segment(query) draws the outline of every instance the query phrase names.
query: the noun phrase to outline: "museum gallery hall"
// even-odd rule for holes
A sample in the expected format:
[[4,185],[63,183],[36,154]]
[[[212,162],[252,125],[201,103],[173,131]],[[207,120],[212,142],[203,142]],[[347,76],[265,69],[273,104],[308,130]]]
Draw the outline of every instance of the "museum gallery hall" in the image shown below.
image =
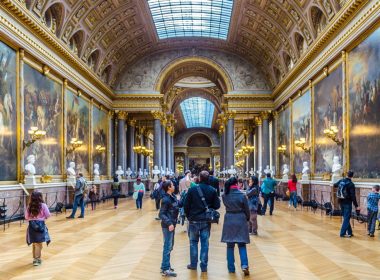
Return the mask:
[[380,279],[380,225],[378,219],[380,168],[380,1],[369,0],[1,0],[0,5],[0,279],[198,279]]

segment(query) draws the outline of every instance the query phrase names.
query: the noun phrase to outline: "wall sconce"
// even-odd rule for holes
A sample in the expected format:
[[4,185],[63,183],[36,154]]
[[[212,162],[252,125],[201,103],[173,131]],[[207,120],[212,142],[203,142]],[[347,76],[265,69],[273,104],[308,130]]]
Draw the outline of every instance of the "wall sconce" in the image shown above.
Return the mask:
[[299,140],[295,140],[295,142],[294,142],[297,147],[301,148],[304,152],[309,153],[310,153],[310,147],[308,148],[304,145],[306,145],[306,139],[304,138],[300,138]]
[[96,145],[95,149],[96,151],[101,153],[105,151],[106,149],[106,147],[105,146],[97,145]]
[[325,136],[331,139],[338,145],[343,146],[343,140],[339,140],[337,136],[338,132],[338,129],[336,125],[331,125],[329,129],[325,129],[323,132]]
[[26,141],[27,140],[23,140],[23,149],[27,148],[25,147],[30,147],[33,143],[40,139],[44,136],[46,135],[46,131],[42,130],[39,130],[38,127],[31,127],[29,131],[28,129],[28,134],[30,135],[31,139]]
[[277,147],[278,153],[282,154],[286,154],[285,153],[287,149],[286,145],[282,145],[278,147],[278,149]]
[[71,146],[71,147],[66,149],[66,154],[69,154],[75,151],[75,150],[83,145],[83,141],[77,140],[76,138],[72,138],[70,142]]

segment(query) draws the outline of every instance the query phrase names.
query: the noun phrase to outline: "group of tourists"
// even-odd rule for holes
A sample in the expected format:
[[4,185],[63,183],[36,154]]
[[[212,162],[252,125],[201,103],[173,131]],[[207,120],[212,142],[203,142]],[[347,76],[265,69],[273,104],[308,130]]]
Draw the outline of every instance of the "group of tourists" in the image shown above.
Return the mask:
[[[190,262],[186,267],[191,270],[198,270],[198,261],[201,272],[207,272],[210,231],[212,223],[218,222],[220,214],[216,211],[220,208],[219,187],[219,180],[207,171],[201,171],[199,175],[191,177],[190,171],[186,171],[184,177],[180,181],[164,176],[155,185],[150,197],[156,201],[156,207],[159,212],[157,219],[161,221],[161,226],[163,234],[163,251],[161,267],[162,276],[177,276],[170,262],[170,255],[174,245],[174,236],[179,217],[181,212],[188,222],[188,234],[190,246]],[[224,185],[224,191],[221,197],[226,210],[224,219],[221,242],[226,243],[227,249],[227,268],[230,273],[235,273],[235,265],[234,248],[237,244],[239,251],[241,268],[245,276],[249,274],[249,268],[246,244],[250,243],[249,235],[258,235],[257,215],[266,215],[266,210],[269,203],[269,214],[273,216],[276,181],[268,173],[260,186],[259,179],[255,175],[250,178],[248,188],[243,192],[243,182],[234,177],[229,178]],[[33,265],[37,266],[41,265],[41,252],[43,242],[50,243],[50,237],[45,222],[51,215],[47,206],[44,202],[42,192],[32,191],[29,204],[25,212],[25,218],[29,223],[27,231],[27,245],[33,245]],[[349,170],[347,177],[335,183],[343,220],[340,232],[340,237],[354,237],[350,221],[353,204],[358,214],[360,210],[356,199],[355,186],[352,180],[354,173]],[[375,185],[367,198],[368,236],[374,237],[380,197],[380,185]],[[87,191],[87,184],[81,172],[76,182],[72,214],[66,218],[71,219],[75,218],[76,211],[79,205],[82,213],[77,218],[84,218],[85,195]],[[136,208],[141,210],[144,195],[146,189],[140,178],[136,178],[133,197],[136,201]],[[293,174],[288,183],[289,199],[289,206],[297,207],[297,177]],[[117,176],[115,176],[111,188],[114,201],[114,207],[116,210],[121,190],[120,183]],[[265,202],[261,203],[260,193]],[[181,194],[179,200],[176,194]],[[88,195],[91,197],[92,188]],[[200,241],[200,253],[198,246]]]

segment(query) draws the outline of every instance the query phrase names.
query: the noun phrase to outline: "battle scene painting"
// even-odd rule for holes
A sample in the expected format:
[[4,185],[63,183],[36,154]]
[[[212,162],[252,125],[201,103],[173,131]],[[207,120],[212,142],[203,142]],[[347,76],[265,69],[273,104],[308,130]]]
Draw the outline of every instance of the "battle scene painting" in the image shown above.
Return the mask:
[[343,112],[342,89],[342,67],[340,66],[328,76],[315,85],[314,90],[314,116],[315,138],[315,174],[331,173],[333,162],[333,156],[339,156],[341,163],[342,161],[342,148],[333,141],[324,135],[324,130],[329,129],[333,126],[337,127],[338,131],[337,136],[339,140],[343,139]]
[[350,140],[349,149],[350,157],[350,169],[355,170],[355,176],[365,178],[380,178],[380,155],[379,151],[380,147],[380,88],[380,27],[372,34],[349,53],[348,58],[348,76],[349,88]]
[[[107,175],[107,151],[108,149],[107,142],[108,120],[107,113],[101,110],[94,106],[93,109],[93,164],[99,164],[99,171],[100,175]],[[91,168],[93,169],[93,165]]]
[[35,166],[36,170],[36,174],[58,175],[62,173],[61,166],[62,115],[62,85],[45,76],[25,63],[24,68],[24,124],[25,138],[29,139],[28,131],[32,127],[36,127],[40,130],[46,131],[46,136],[25,149],[25,158],[32,153],[36,158]]
[[89,174],[89,138],[89,127],[90,129],[89,120],[89,103],[85,100],[83,98],[79,97],[71,91],[67,89],[66,93],[66,97],[67,131],[66,139],[68,148],[71,148],[70,142],[74,139],[78,141],[84,141],[81,147],[77,148],[74,152],[67,154],[67,166],[72,160],[76,165],[76,169],[75,167],[77,173],[82,172],[86,178]]
[[[293,102],[292,115],[293,124],[292,127],[293,132],[293,137],[294,141],[303,139],[305,142],[305,148],[310,148],[311,144],[311,98],[310,89],[302,96]],[[310,154],[306,152],[300,147],[294,146],[294,173],[301,173],[303,168],[303,162],[307,162],[310,169]]]
[[283,166],[285,164],[287,164],[289,169],[290,165],[290,114],[290,109],[289,107],[283,111],[279,113],[279,124],[278,132],[279,130],[278,146],[286,145],[286,151],[283,153],[279,153],[279,166],[280,168],[279,173],[282,174]]
[[17,137],[16,133],[17,129],[16,118],[16,52],[0,41],[0,156],[0,181],[13,181],[17,180]]

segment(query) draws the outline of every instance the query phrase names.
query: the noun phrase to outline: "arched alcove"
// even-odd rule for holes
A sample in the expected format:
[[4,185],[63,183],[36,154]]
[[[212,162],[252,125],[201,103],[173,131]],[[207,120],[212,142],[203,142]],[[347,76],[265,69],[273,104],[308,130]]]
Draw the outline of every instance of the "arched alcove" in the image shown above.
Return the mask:
[[65,16],[65,11],[64,6],[60,3],[56,3],[52,5],[45,11],[44,16],[45,25],[57,36],[59,36]]
[[89,57],[87,63],[90,68],[95,71],[97,67],[98,62],[100,54],[100,52],[97,48],[97,50],[93,51]]
[[210,139],[207,135],[200,133],[195,133],[197,134],[193,134],[187,141],[187,146],[190,147],[211,147],[212,145],[212,143]]
[[108,65],[102,72],[101,75],[101,79],[106,83],[108,83],[110,79],[112,70],[112,65]]
[[327,24],[327,20],[321,9],[315,6],[312,6],[310,11],[310,15],[315,34],[317,35],[319,34],[323,31]]
[[79,55],[81,51],[83,44],[84,38],[84,34],[83,30],[79,30],[70,38],[69,43],[70,48],[75,54]]
[[291,70],[293,66],[293,62],[291,58],[288,54],[289,53],[283,52],[283,58],[285,66],[288,72],[289,71]]
[[306,41],[305,41],[303,36],[300,33],[296,32],[294,34],[294,42],[300,56],[303,54],[307,47]]
[[279,83],[281,79],[281,73],[279,69],[275,66],[273,66],[273,71],[274,77],[277,83]]

